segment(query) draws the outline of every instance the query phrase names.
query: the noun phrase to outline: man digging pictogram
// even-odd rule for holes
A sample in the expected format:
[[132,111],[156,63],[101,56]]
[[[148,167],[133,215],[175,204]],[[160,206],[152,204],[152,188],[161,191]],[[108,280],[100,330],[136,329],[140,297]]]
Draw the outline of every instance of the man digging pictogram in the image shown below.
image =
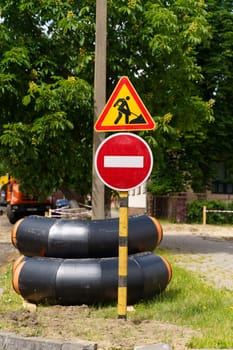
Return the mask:
[[126,96],[126,98],[120,98],[115,102],[114,107],[117,107],[118,105],[118,115],[114,122],[114,124],[118,124],[124,113],[125,117],[125,124],[129,124],[129,117],[131,114],[131,112],[128,105],[127,100],[131,99],[130,98],[129,96]]
[[[145,124],[146,122],[142,115],[140,114],[139,116],[132,112],[131,111],[127,101],[131,98],[128,96],[125,97],[127,98],[120,98],[115,102],[114,107],[117,107],[118,113],[118,115],[114,122],[114,124],[118,124],[121,119],[124,114],[125,116],[125,124]],[[129,118],[131,114],[136,116],[137,117],[129,122]]]

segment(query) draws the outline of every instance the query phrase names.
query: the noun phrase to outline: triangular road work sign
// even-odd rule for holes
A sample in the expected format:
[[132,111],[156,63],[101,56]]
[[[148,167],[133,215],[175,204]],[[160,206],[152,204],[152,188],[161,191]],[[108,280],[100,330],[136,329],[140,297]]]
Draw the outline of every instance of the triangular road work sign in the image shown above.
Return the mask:
[[119,81],[108,101],[98,119],[95,125],[95,130],[100,132],[109,131],[122,131],[151,130],[155,128],[155,123],[153,119],[146,108],[141,100],[132,84],[127,77],[122,77]]

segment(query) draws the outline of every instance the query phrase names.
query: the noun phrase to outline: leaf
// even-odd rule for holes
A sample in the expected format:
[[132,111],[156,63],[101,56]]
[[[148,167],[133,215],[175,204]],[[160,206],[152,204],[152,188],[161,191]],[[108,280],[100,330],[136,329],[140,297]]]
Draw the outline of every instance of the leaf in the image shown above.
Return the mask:
[[25,106],[29,105],[31,101],[31,96],[29,95],[25,95],[27,96],[24,96],[22,101]]

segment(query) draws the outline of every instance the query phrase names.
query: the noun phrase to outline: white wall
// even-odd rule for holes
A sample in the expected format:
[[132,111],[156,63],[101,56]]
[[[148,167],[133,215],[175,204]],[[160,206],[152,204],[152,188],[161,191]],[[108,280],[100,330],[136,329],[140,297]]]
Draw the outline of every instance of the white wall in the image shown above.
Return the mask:
[[134,189],[129,191],[129,208],[145,208],[146,210],[146,181],[145,183],[138,187]]

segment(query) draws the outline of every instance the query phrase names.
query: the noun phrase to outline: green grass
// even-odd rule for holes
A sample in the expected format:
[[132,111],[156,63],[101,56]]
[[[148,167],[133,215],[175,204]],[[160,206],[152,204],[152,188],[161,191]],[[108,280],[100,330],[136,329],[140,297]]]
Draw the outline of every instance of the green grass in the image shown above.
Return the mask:
[[[197,275],[182,268],[176,266],[176,256],[158,249],[157,253],[166,257],[171,264],[173,272],[173,276],[171,281],[167,288],[162,294],[147,302],[143,302],[135,305],[136,313],[127,313],[127,318],[137,321],[143,320],[154,319],[158,321],[167,322],[177,325],[192,327],[192,329],[201,331],[202,336],[193,337],[191,341],[188,345],[192,348],[233,348],[233,292],[225,289],[217,290],[200,281]],[[95,310],[96,315],[100,317],[112,317],[115,311],[113,307]]]
[[4,292],[0,297],[0,313],[11,311],[15,311],[21,309],[22,307],[22,299],[19,295],[15,293],[12,286],[11,271],[11,267],[10,265],[0,277],[0,288],[4,290]]
[[199,331],[200,329],[203,334],[201,338],[197,337],[193,338],[189,346],[195,348],[233,348],[233,293],[226,290],[216,290],[200,282],[193,273],[188,272],[181,268],[173,266],[173,279],[165,292],[151,302],[139,304],[136,308],[140,308],[140,317],[150,318],[179,325],[188,326]]
[[[134,305],[136,312],[127,314],[127,319],[137,321],[153,319],[158,321],[171,323],[177,325],[187,326],[200,331],[202,335],[193,337],[188,345],[192,348],[233,348],[233,292],[224,289],[217,290],[200,281],[197,275],[182,268],[176,266],[176,257],[169,253],[162,251],[158,251],[158,253],[165,256],[171,264],[173,272],[173,276],[171,281],[167,288],[163,293],[152,300]],[[4,292],[0,299],[0,315],[5,312],[19,310],[22,306],[22,299],[13,290],[11,284],[11,270],[9,267],[0,278],[0,288],[4,288]],[[87,317],[94,317],[115,318],[117,312],[115,304],[110,306],[94,307],[88,308],[88,313]],[[0,328],[3,328],[0,321]]]

